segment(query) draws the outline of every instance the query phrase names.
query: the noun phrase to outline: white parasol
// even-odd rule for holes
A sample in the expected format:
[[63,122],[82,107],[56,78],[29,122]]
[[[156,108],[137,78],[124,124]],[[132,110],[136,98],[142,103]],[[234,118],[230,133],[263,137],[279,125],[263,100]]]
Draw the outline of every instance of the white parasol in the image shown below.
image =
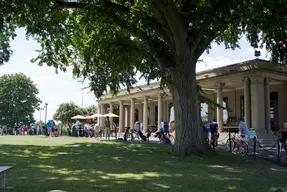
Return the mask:
[[98,113],[94,114],[90,117],[96,118],[99,117],[103,117],[103,115]]
[[108,113],[104,115],[102,116],[104,117],[120,117],[117,115],[112,113]]
[[85,119],[85,117],[80,115],[78,115],[71,118],[72,119]]

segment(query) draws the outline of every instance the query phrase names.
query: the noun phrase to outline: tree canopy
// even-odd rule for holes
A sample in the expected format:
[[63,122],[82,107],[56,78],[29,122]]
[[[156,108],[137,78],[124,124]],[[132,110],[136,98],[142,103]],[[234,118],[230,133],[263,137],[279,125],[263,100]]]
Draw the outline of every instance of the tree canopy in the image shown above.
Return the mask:
[[89,113],[89,115],[98,113],[98,107],[96,105],[92,105],[90,106],[86,108],[85,108],[87,112],[88,115]]
[[220,0],[120,0],[76,0],[72,1],[64,0],[41,0],[36,3],[32,0],[14,0],[10,1],[0,0],[0,63],[7,62],[12,54],[9,44],[10,38],[15,36],[15,27],[25,27],[27,31],[27,37],[32,36],[41,44],[38,56],[32,60],[40,65],[46,64],[62,71],[71,66],[75,76],[89,79],[91,88],[98,98],[109,88],[115,94],[123,83],[129,89],[136,83],[135,76],[138,71],[148,80],[160,78],[163,85],[168,85],[172,93],[175,107],[176,137],[175,151],[184,154],[189,154],[195,151],[202,152],[206,148],[199,122],[200,120],[195,69],[198,59],[204,51],[209,51],[212,42],[224,43],[227,48],[235,49],[239,47],[238,40],[244,35],[249,40],[252,47],[256,48],[266,46],[267,51],[271,51],[272,61],[284,65],[287,59],[286,22],[286,15],[287,1],[263,0],[244,0],[240,1],[232,0],[228,1]]
[[77,115],[81,115],[85,116],[90,114],[94,114],[98,111],[96,106],[94,105],[92,105],[86,108],[82,108],[74,103],[75,102],[66,102],[59,105],[58,108],[53,116],[53,119],[59,121],[61,121],[64,125],[68,125],[72,124],[74,120],[70,119],[73,117]]
[[16,126],[25,125],[29,125],[35,122],[33,115],[35,111],[39,106],[41,102],[37,95],[39,91],[36,86],[31,79],[20,73],[21,74],[4,75],[0,77],[0,118],[1,116],[0,124],[6,126],[10,128],[14,128]]

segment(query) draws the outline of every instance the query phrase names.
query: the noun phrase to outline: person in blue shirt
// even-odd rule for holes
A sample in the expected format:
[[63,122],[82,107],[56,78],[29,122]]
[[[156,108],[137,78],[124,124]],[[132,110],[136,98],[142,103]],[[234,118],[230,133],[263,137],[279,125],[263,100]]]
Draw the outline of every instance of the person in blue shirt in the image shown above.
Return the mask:
[[218,125],[215,119],[214,118],[211,124],[210,123],[210,128],[211,138],[213,138],[215,142],[215,146],[217,146],[217,141],[218,129]]
[[53,125],[52,121],[50,120],[48,120],[47,124],[46,124],[49,137],[50,136],[51,136],[52,125]]
[[208,142],[208,134],[209,130],[204,124],[203,127],[204,136]]

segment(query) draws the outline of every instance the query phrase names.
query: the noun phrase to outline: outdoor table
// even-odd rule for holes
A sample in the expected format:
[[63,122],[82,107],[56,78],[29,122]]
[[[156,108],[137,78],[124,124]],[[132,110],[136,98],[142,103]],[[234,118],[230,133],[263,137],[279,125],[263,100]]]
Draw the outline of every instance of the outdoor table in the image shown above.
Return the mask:
[[0,173],[1,175],[0,179],[2,179],[2,187],[1,185],[0,189],[6,189],[6,173],[10,168],[11,170],[12,166],[0,166]]

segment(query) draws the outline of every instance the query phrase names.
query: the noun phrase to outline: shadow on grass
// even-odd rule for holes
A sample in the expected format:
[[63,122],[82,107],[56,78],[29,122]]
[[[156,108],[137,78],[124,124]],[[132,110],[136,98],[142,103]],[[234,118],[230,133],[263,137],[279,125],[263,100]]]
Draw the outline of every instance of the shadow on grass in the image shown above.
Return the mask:
[[212,191],[216,192],[233,191],[270,191],[279,187],[284,187],[287,171],[268,162],[257,159],[250,158],[246,158],[228,153],[224,151],[219,151],[210,156],[203,158],[198,157],[180,158],[171,154],[169,146],[153,144],[140,144],[117,142],[99,142],[95,143],[78,143],[56,146],[26,145],[0,145],[0,165],[13,165],[13,169],[8,173],[9,185],[15,185],[15,191],[33,192],[48,191],[55,189],[60,189],[69,192],[83,191],[87,192],[94,191],[165,191]]

